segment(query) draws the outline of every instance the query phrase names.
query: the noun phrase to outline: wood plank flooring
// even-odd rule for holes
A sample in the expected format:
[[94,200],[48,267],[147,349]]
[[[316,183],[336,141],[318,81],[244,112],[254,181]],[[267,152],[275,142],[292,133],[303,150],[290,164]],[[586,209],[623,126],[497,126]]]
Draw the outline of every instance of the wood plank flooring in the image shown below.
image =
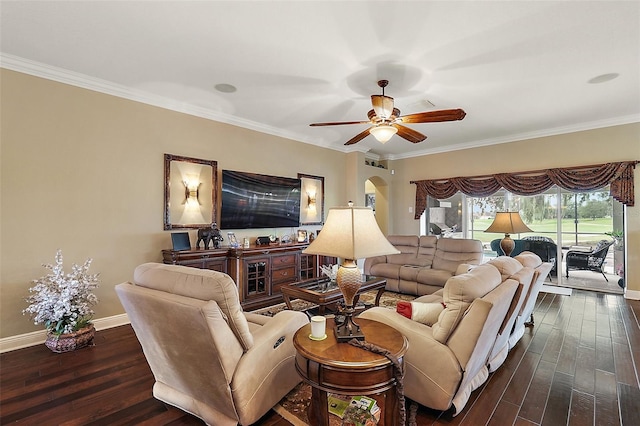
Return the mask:
[[[640,329],[638,323],[640,302],[626,300],[619,295],[574,290],[572,297],[541,293],[535,311],[536,326],[528,328],[522,339],[511,351],[506,361],[472,396],[462,413],[454,418],[451,414],[418,407],[417,425],[629,425],[640,425],[640,392],[638,374],[640,367]],[[153,378],[136,338],[129,325],[97,332],[95,346],[64,354],[53,354],[43,344],[0,355],[0,424],[57,425],[203,425],[199,419],[154,399],[151,394]],[[271,410],[259,421],[259,425],[290,425],[287,421]]]

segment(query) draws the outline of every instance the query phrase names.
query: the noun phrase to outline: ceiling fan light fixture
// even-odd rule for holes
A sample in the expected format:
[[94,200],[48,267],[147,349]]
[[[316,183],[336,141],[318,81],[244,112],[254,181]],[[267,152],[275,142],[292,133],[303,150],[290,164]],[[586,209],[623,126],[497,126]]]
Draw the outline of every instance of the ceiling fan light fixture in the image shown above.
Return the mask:
[[383,95],[372,95],[371,98],[373,109],[378,118],[387,119],[392,115],[394,107],[394,99],[391,97]]
[[398,132],[398,129],[394,127],[387,124],[381,124],[371,128],[369,131],[376,139],[383,144],[390,140],[391,137]]

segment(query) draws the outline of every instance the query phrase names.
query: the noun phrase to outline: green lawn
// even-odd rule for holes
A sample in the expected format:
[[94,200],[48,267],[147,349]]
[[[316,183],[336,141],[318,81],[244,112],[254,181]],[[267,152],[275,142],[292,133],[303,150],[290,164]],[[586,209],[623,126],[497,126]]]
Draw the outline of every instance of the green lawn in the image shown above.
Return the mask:
[[[611,218],[598,218],[593,220],[589,219],[580,219],[578,225],[578,244],[585,245],[595,245],[600,239],[610,239],[612,238],[604,233],[612,231],[612,222]],[[543,221],[536,221],[526,225],[535,232],[522,234],[521,237],[526,236],[540,235],[550,237],[555,241],[557,239],[556,230],[556,219],[548,219]],[[484,242],[489,242],[494,239],[503,237],[503,234],[485,233],[483,230],[488,228],[493,220],[491,219],[475,219],[474,224],[475,230],[473,234],[473,238],[478,239]],[[575,236],[575,224],[573,219],[566,219],[562,220],[563,241],[564,246],[572,245],[576,243]],[[518,235],[512,235],[512,238],[518,238]]]

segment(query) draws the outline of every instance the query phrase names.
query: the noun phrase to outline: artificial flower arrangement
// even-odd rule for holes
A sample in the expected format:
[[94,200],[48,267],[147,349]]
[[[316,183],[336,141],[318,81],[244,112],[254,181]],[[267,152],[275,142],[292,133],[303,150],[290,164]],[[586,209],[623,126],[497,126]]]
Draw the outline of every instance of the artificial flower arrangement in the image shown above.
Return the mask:
[[99,283],[98,274],[88,274],[92,259],[87,259],[83,265],[72,264],[72,272],[65,274],[63,267],[63,258],[61,250],[57,250],[54,265],[48,264],[41,265],[52,272],[47,275],[31,282],[35,285],[29,289],[30,294],[26,300],[30,305],[23,310],[23,314],[30,314],[35,324],[44,324],[48,332],[53,335],[72,333],[90,325],[94,312],[92,308],[98,302],[98,298],[92,291],[97,288]]
[[328,264],[330,265],[320,265],[321,272],[326,276],[332,281],[336,281],[337,273],[339,265],[334,265]]

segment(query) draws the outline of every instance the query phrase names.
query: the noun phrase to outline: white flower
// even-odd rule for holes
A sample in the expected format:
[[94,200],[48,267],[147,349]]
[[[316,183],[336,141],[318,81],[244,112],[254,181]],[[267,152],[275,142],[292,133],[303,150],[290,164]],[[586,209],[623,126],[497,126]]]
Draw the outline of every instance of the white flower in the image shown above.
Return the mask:
[[94,313],[92,306],[98,303],[98,299],[91,291],[98,287],[98,274],[89,274],[88,270],[91,264],[92,260],[88,258],[82,266],[74,264],[70,273],[65,274],[63,268],[63,259],[61,250],[57,250],[55,260],[55,265],[47,264],[42,265],[51,271],[51,273],[31,282],[35,285],[29,289],[30,294],[26,299],[30,306],[23,310],[23,314],[30,314],[35,325],[43,323],[50,332],[57,334],[69,333],[81,329],[89,323]]

